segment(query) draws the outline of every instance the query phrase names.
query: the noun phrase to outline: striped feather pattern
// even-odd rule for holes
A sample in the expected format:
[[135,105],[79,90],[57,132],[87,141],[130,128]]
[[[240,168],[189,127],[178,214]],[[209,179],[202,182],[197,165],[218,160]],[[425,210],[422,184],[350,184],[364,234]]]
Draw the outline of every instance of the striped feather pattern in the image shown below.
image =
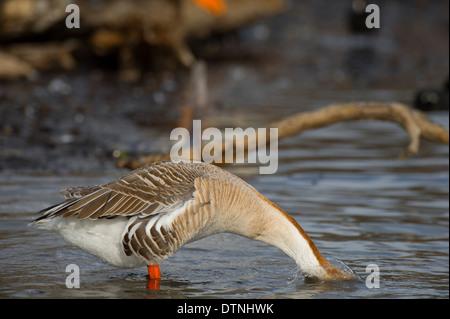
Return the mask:
[[175,168],[172,162],[162,162],[141,168],[113,182],[97,186],[79,187],[62,190],[63,195],[69,199],[62,205],[58,205],[42,211],[43,215],[38,220],[62,216],[67,217],[76,215],[78,219],[94,219],[118,216],[131,216],[138,215],[142,218],[154,214],[163,213],[168,207],[180,205],[192,197],[194,190],[194,179],[205,174],[205,172],[183,163]]
[[233,176],[213,166],[200,163],[171,162],[167,161],[153,164],[134,171],[115,181],[97,186],[77,187],[62,189],[61,194],[68,199],[64,202],[42,211],[43,215],[35,220],[35,223],[44,222],[57,217],[65,218],[76,215],[77,219],[88,219],[93,220],[123,216],[130,218],[122,238],[123,249],[127,256],[135,255],[145,259],[148,264],[157,264],[174,253],[184,244],[197,238],[208,223],[211,217],[211,209],[209,191],[212,185],[206,182],[207,178],[215,180],[224,175],[229,177]]

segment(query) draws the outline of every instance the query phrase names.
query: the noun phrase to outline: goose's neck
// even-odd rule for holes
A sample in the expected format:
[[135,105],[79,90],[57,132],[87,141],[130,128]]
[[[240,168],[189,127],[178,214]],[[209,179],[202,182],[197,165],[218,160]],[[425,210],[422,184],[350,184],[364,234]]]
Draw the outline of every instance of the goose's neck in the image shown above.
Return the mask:
[[[260,198],[261,200],[258,211],[248,212],[240,216],[247,216],[247,223],[243,222],[242,235],[257,240],[267,243],[280,249],[293,259],[304,274],[321,279],[351,279],[353,276],[346,273],[330,264],[321,254],[311,239],[301,227],[293,218],[271,202],[264,198]],[[249,207],[250,210],[256,207]]]

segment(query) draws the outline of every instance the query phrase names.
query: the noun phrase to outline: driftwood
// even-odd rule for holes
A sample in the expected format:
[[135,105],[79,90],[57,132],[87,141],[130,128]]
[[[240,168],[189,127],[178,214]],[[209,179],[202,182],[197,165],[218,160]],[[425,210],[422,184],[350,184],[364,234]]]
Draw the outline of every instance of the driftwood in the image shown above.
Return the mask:
[[[12,51],[9,46],[21,41],[22,47],[27,46],[30,53],[36,49],[38,56],[43,42],[58,40],[63,46],[66,41],[71,39],[76,48],[89,49],[95,54],[101,56],[118,52],[122,69],[130,69],[139,75],[139,71],[136,51],[143,46],[166,48],[166,52],[188,68],[196,61],[187,44],[188,39],[204,39],[215,33],[224,33],[251,23],[259,18],[278,13],[283,9],[285,0],[137,0],[130,1],[116,0],[101,1],[87,0],[1,0],[0,5],[0,78],[15,78],[29,75],[33,71],[42,70],[53,63],[53,57],[49,56],[47,60],[43,60],[41,55],[36,59],[29,55],[27,61]],[[79,5],[80,28],[66,28],[66,18],[71,14],[66,11],[66,6],[72,3]],[[151,59],[147,50],[144,57]],[[64,52],[70,54],[74,47]],[[8,68],[1,68],[4,63]]]
[[[375,120],[388,121],[396,123],[403,127],[409,135],[410,142],[406,151],[399,156],[401,160],[410,155],[418,152],[420,147],[420,138],[439,143],[449,145],[449,131],[445,128],[432,122],[425,113],[412,109],[405,105],[400,103],[364,102],[350,102],[352,103],[335,104],[313,111],[299,113],[269,124],[266,128],[278,128],[278,139],[295,136],[306,130],[319,128],[340,122],[359,120]],[[119,167],[126,167],[132,169],[154,162],[162,160],[170,159],[170,154],[155,154],[131,159],[126,159],[118,162]],[[223,157],[227,148],[231,147],[236,148],[237,145],[223,142],[221,146]],[[248,141],[257,140],[257,136],[249,136],[245,141],[244,149],[247,149]],[[270,142],[270,136],[267,136],[265,141]],[[265,131],[269,134],[269,130]]]

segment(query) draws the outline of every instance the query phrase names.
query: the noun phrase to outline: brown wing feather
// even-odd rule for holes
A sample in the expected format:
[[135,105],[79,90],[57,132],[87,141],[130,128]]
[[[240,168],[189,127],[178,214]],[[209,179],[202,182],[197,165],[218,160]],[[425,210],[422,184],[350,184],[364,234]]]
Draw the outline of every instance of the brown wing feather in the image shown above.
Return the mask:
[[80,186],[76,187],[62,188],[60,191],[60,195],[67,199],[73,199],[80,198],[87,195],[100,189],[101,187],[97,185],[93,185],[91,186]]
[[161,212],[172,206],[180,205],[192,197],[195,190],[194,183],[195,179],[208,173],[203,167],[167,161],[145,166],[109,183],[97,186],[67,188],[63,192],[66,198],[70,198],[64,204],[56,205],[43,211],[44,215],[38,220],[60,216],[67,217],[76,215],[78,219],[94,219],[118,216],[129,216],[138,215],[144,217]]

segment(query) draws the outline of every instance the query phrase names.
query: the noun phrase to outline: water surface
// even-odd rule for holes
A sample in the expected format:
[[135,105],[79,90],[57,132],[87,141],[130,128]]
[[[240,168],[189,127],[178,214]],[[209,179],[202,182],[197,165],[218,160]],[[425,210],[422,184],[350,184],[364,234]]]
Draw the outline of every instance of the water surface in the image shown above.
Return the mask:
[[[313,239],[325,257],[343,262],[361,278],[357,281],[336,283],[311,282],[303,277],[292,260],[274,247],[230,234],[221,234],[187,245],[161,265],[163,278],[159,290],[147,290],[146,269],[122,270],[106,265],[94,257],[76,248],[69,246],[55,233],[36,230],[27,226],[36,212],[59,201],[58,189],[65,186],[99,184],[115,178],[124,172],[118,171],[89,176],[45,176],[4,174],[0,181],[0,297],[27,298],[88,298],[92,297],[111,298],[297,298],[448,298],[449,249],[448,245],[449,213],[448,147],[424,141],[420,153],[403,161],[395,158],[407,143],[407,135],[393,123],[365,122],[339,124],[325,129],[308,132],[280,143],[279,170],[275,175],[258,175],[256,165],[227,166],[227,169],[241,176],[271,200],[293,216]],[[80,266],[81,287],[77,289],[65,288],[66,268],[70,263]],[[376,264],[380,271],[380,287],[369,289],[366,285],[368,264]],[[432,117],[448,127],[448,113],[436,113]]]

